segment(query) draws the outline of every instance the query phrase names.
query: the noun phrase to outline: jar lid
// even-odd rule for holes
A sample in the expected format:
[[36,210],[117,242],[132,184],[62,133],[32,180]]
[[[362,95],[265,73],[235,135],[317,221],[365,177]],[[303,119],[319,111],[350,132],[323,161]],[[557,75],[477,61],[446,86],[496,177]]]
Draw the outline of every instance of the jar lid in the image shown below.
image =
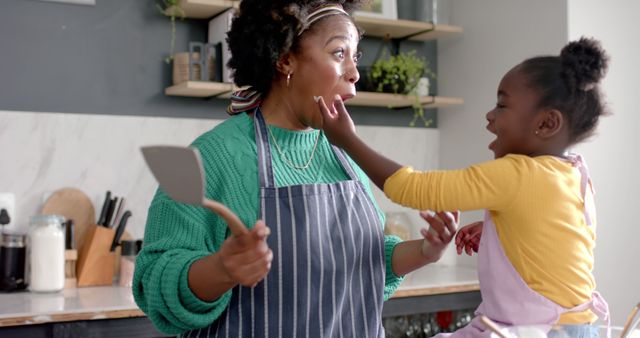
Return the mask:
[[31,224],[50,224],[52,223],[61,225],[62,223],[66,221],[65,217],[60,215],[36,215],[31,218]]
[[25,246],[24,239],[25,241],[25,235],[7,234],[2,234],[2,241],[1,245],[4,247],[16,247],[20,248]]

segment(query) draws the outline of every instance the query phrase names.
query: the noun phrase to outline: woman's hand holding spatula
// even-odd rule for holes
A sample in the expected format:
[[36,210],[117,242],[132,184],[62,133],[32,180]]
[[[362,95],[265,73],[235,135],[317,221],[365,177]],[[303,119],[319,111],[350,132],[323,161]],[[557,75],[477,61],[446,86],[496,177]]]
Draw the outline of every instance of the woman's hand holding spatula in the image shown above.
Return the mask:
[[248,230],[236,214],[223,204],[205,197],[205,179],[199,152],[193,148],[173,146],[149,146],[142,148],[143,155],[150,169],[158,181],[161,188],[175,201],[188,204],[203,206],[220,216],[227,224],[232,234],[221,246],[216,252],[195,261],[190,265],[188,282],[191,290],[200,298],[206,301],[212,301],[239,284],[248,287],[253,287],[265,277],[270,270],[273,253],[268,247],[266,239],[271,230],[259,219],[252,229]]
[[273,253],[269,248],[266,241],[270,231],[262,220],[258,220],[253,228],[241,234],[229,236],[216,252],[193,262],[189,270],[189,287],[201,300],[212,301],[220,297],[226,292],[239,284],[246,287],[254,287],[267,275],[271,268]]
[[231,236],[225,240],[218,252],[220,256],[223,268],[228,276],[235,284],[239,284],[246,287],[253,287],[259,283],[268,273],[271,267],[271,263],[273,258],[273,253],[267,244],[266,239],[271,230],[265,225],[263,221],[259,220],[255,224],[254,228],[244,234]]

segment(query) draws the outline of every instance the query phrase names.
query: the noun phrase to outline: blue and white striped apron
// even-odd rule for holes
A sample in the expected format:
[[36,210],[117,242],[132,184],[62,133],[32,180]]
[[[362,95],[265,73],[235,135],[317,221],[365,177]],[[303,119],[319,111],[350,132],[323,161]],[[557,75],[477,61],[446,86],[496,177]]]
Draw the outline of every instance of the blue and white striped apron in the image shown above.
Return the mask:
[[261,112],[257,108],[254,117],[258,158],[262,218],[272,231],[267,241],[274,254],[272,267],[266,278],[253,288],[238,286],[233,289],[230,303],[226,311],[209,327],[184,333],[186,337],[385,337],[381,321],[385,275],[385,260],[383,228],[373,203],[341,150],[334,147],[334,153],[351,180],[330,184],[315,184],[275,187],[267,129]]

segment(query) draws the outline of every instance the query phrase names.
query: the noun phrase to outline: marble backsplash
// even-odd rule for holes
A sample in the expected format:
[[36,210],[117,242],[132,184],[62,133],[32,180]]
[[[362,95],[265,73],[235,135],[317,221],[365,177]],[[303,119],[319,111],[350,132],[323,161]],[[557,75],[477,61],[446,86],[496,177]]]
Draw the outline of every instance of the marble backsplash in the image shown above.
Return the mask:
[[[16,194],[16,207],[15,224],[26,229],[31,216],[39,212],[46,197],[55,190],[66,187],[75,187],[86,193],[92,200],[97,214],[101,208],[105,192],[110,189],[115,196],[125,196],[127,207],[133,214],[126,229],[135,239],[143,236],[147,210],[157,184],[145,165],[139,149],[142,145],[159,144],[187,145],[197,136],[217,125],[219,120],[77,114],[0,111],[0,148],[2,159],[0,166],[0,192],[10,192]],[[423,169],[438,169],[439,130],[434,129],[367,126],[358,126],[358,133],[375,149],[401,163]],[[424,223],[416,213],[393,204],[376,188],[375,192],[379,204],[386,212],[406,211],[413,224],[420,227]],[[443,259],[443,263],[456,258],[448,253]],[[416,227],[413,236],[420,236]]]

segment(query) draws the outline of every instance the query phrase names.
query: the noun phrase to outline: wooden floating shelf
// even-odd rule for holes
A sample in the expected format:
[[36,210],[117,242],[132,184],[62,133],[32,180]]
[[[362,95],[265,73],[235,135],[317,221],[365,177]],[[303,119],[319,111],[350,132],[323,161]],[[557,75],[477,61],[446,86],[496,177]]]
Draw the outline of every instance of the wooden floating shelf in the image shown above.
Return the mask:
[[[197,97],[217,97],[221,99],[228,99],[234,91],[238,90],[238,87],[231,83],[208,82],[202,81],[188,81],[164,89],[166,95],[174,96]],[[355,97],[345,102],[345,105],[392,108],[402,108],[411,107],[415,101],[415,97],[406,95],[386,93],[366,92],[358,92]],[[437,108],[458,105],[462,105],[464,102],[463,98],[435,96],[423,96],[419,98],[421,104],[426,108]]]
[[432,40],[451,37],[457,35],[462,34],[463,30],[460,26],[444,25],[434,24],[427,22],[407,20],[394,20],[361,16],[355,15],[354,17],[355,21],[364,31],[365,36],[370,36],[395,39],[400,38],[408,38],[409,40],[422,41]]
[[[415,101],[415,97],[406,95],[386,93],[366,92],[358,92],[355,97],[345,102],[346,105],[361,106],[395,108],[402,108],[411,107]],[[418,99],[424,108],[438,108],[464,104],[464,100],[461,98],[436,96],[423,96]]]
[[208,19],[232,7],[238,8],[240,1],[222,0],[180,0],[179,5],[182,10],[182,13],[172,6],[165,11],[165,15],[170,15],[175,14],[178,18],[183,14],[187,18],[204,19]]
[[[424,41],[450,37],[461,34],[463,30],[461,27],[449,25],[442,25],[419,21],[405,20],[400,19],[396,20],[377,18],[373,18],[359,15],[355,15],[354,18],[357,24],[365,30],[365,35],[369,36],[387,38],[408,38],[417,41]],[[238,8],[240,1],[230,0],[180,0],[179,5],[186,18],[205,19],[209,19],[230,8]],[[165,12],[166,15],[176,14],[179,17],[182,13],[178,12],[176,8],[170,7]]]
[[203,81],[188,81],[166,88],[165,91],[165,95],[176,96],[199,97],[212,97],[231,92],[234,88],[234,84],[229,83],[209,82]]

